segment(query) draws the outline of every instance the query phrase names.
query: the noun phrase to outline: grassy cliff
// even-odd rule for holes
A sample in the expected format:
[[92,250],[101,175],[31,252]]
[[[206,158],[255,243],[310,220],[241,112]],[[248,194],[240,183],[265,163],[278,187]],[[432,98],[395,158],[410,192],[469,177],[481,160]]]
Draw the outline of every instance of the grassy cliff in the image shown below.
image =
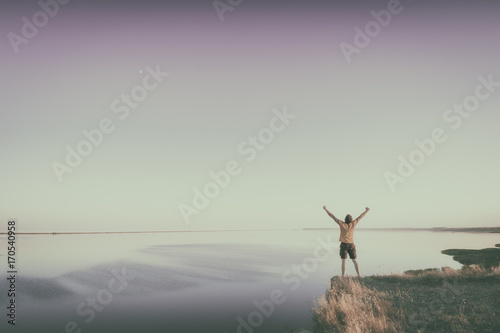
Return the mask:
[[441,332],[500,332],[500,267],[484,268],[477,266],[466,266],[458,271],[450,268],[408,271],[403,274],[357,278],[333,277],[331,283],[331,287],[324,296],[317,301],[313,316],[315,333],[332,332]]

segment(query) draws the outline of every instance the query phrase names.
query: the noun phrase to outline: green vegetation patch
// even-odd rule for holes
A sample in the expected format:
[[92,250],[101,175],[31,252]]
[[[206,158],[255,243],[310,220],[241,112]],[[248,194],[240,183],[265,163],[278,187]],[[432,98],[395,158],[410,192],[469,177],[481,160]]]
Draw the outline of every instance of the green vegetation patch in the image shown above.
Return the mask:
[[[488,268],[495,267],[500,265],[500,248],[487,248],[485,249],[476,250],[464,249],[450,249],[442,251],[442,253],[448,255],[453,256],[454,260],[464,265],[478,265],[482,267]],[[496,247],[500,247],[500,244],[496,244]]]

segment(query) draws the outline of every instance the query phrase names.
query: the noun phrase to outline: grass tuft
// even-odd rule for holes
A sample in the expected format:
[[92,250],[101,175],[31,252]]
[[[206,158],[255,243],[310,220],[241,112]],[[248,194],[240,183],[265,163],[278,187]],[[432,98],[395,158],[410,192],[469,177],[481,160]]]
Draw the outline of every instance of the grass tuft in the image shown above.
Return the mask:
[[344,332],[348,333],[375,332],[399,332],[399,327],[390,316],[397,316],[393,311],[390,303],[385,299],[385,294],[370,288],[362,283],[356,278],[346,278],[334,277],[331,282],[331,289],[327,291],[326,295],[317,301],[314,316],[314,332]]

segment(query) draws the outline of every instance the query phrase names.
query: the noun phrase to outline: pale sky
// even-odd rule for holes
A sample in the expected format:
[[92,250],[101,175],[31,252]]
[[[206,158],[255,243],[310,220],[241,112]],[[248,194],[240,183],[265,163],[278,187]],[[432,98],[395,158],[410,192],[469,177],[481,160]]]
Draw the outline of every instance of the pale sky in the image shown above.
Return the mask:
[[[110,2],[107,6],[75,0],[63,6],[24,43],[12,44],[12,33],[23,37],[23,16],[32,22],[34,14],[42,10],[36,1],[19,1],[1,10],[0,127],[0,221],[16,218],[22,231],[95,231],[243,229],[281,229],[334,226],[322,209],[324,204],[341,219],[347,214],[359,215],[367,205],[371,210],[362,222],[364,227],[433,227],[498,226],[500,218],[499,158],[500,82],[500,48],[498,40],[500,6],[494,2],[457,2],[435,5],[428,1],[402,1],[386,26],[379,25],[368,44],[346,59],[340,46],[342,42],[355,46],[355,27],[364,30],[367,23],[375,20],[370,11],[388,10],[387,1],[365,1],[354,5],[322,1],[246,1],[224,13],[221,21],[211,1],[161,2]],[[388,172],[397,175],[400,155],[407,159],[418,148],[414,141],[431,138],[433,129],[441,128],[445,137],[404,182],[395,183],[393,192],[384,175]],[[223,171],[228,163],[237,163],[239,174],[230,175],[229,184],[189,217],[188,225],[179,207],[192,207],[196,189],[202,190],[212,179],[209,173]],[[101,121],[108,122],[108,131],[72,171],[58,176],[53,167],[54,162],[66,165],[67,147],[86,149],[84,132],[98,128]],[[463,116],[446,110],[467,102],[475,109]],[[141,100],[136,104],[123,101],[121,96],[134,94]],[[259,137],[267,143],[259,141],[254,149],[249,136]],[[285,111],[291,116],[283,122],[276,117]],[[149,77],[152,69],[166,74]]]

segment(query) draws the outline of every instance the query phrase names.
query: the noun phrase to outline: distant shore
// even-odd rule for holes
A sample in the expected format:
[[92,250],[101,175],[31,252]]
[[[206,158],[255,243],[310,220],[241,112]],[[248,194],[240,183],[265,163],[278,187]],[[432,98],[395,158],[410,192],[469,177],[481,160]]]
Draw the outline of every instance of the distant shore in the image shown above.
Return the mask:
[[456,232],[477,232],[496,233],[500,233],[500,227],[483,227],[463,228],[450,228],[441,227],[437,228],[433,228],[429,230],[435,231]]
[[[285,230],[279,229],[266,229],[258,230],[250,229],[248,230],[187,230],[155,231],[101,231],[91,232],[93,231],[85,232],[17,232],[16,235],[57,235],[80,234],[137,234],[141,233],[145,234],[160,233],[194,233],[217,232],[246,232],[269,231],[290,231],[303,230],[301,229],[289,229]],[[6,235],[6,232],[0,232],[0,235]]]
[[[268,231],[305,231],[328,230],[337,230],[337,228],[304,228],[302,229],[257,229],[235,230],[175,230],[167,231],[163,230],[155,231],[104,231],[72,232],[17,232],[18,235],[56,235],[79,234],[128,234],[151,233],[192,233],[215,232],[245,232]],[[445,232],[465,232],[488,233],[500,233],[500,227],[470,227],[458,228],[437,227],[433,228],[360,228],[357,230],[384,231],[422,231]],[[0,232],[0,235],[6,235],[6,232]]]
[[[457,228],[437,227],[432,228],[360,228],[355,230],[385,231],[423,231],[444,232],[467,232],[490,233],[500,233],[500,227],[465,227]],[[306,228],[302,229],[310,231],[315,230],[336,230],[339,228]]]

